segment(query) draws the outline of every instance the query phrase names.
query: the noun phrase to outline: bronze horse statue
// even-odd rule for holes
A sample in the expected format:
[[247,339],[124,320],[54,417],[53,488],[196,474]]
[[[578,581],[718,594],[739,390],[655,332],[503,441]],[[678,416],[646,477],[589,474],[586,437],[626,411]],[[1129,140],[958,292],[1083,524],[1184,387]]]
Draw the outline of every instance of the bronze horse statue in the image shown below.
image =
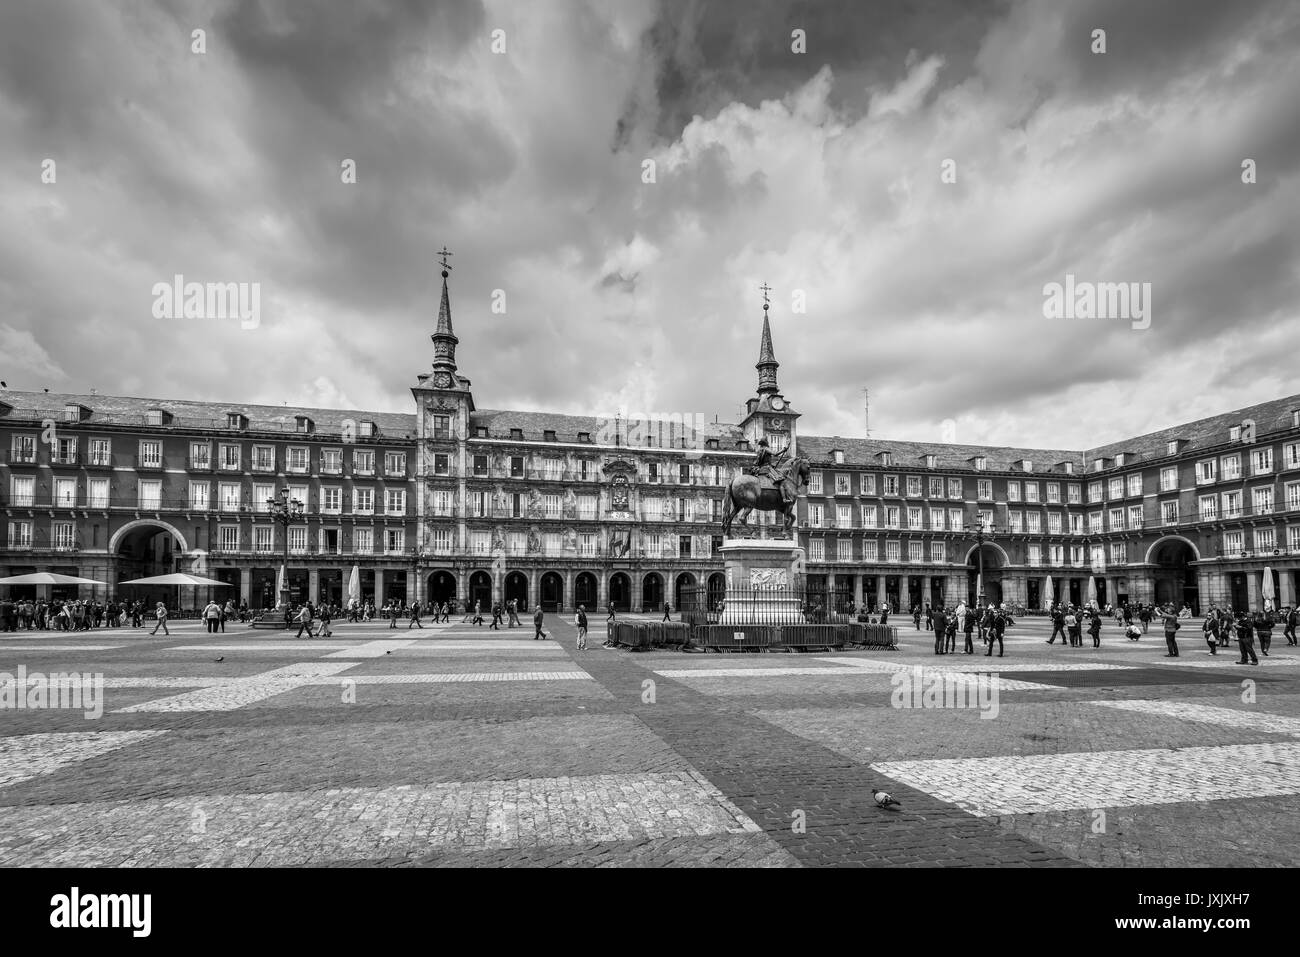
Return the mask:
[[[732,524],[738,513],[740,526],[746,526],[749,513],[753,510],[776,512],[783,514],[785,535],[791,538],[795,518],[793,501],[788,505],[783,503],[780,489],[772,486],[765,476],[746,473],[735,476],[726,488],[722,520],[723,537],[731,537]],[[808,483],[810,468],[808,458],[796,458],[788,466],[788,476],[794,483],[796,490]]]

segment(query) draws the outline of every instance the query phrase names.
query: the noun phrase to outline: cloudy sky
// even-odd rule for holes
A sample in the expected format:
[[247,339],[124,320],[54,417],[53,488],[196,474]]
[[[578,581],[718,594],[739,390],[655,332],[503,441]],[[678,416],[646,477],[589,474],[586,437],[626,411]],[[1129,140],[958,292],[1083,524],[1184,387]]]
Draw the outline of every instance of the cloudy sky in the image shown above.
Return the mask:
[[[438,293],[436,250],[452,249],[452,302],[461,372],[473,380],[478,406],[592,413],[617,409],[734,415],[755,387],[763,282],[769,283],[781,385],[809,433],[861,436],[867,386],[873,437],[1080,448],[1295,392],[1300,333],[1300,5],[1282,0],[1087,0],[1083,2],[570,2],[369,0],[365,2],[8,0],[0,9],[0,375],[11,387],[409,412],[415,375],[428,369]],[[260,320],[154,317],[154,285],[179,273],[188,281],[260,283]],[[1151,283],[1150,321],[1044,318],[1044,285],[1077,281]],[[1256,182],[1243,184],[1243,160],[1253,160]],[[1093,53],[1095,29],[1105,30],[1105,53]]]

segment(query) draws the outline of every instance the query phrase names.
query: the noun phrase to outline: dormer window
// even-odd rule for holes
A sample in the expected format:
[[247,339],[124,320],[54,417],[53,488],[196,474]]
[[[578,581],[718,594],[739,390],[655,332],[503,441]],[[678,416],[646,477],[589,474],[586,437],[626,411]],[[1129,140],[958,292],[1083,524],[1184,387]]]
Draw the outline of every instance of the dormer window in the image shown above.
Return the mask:
[[151,409],[146,411],[146,424],[152,426],[164,426],[170,423],[172,417],[170,413],[164,410],[158,409]]
[[1229,432],[1230,441],[1235,442],[1240,441],[1242,429],[1241,426],[1231,426]]
[[1101,472],[1104,468],[1104,459],[1099,458],[1094,460],[1094,471]]
[[1066,474],[1073,474],[1073,462],[1069,461],[1058,463],[1058,467]]
[[882,466],[888,467],[892,465],[892,454],[888,451],[884,451],[877,454]]
[[546,429],[548,430],[544,430],[544,441],[551,442],[557,441],[555,430]]
[[975,470],[986,470],[986,457],[982,456],[977,456],[972,460]]
[[80,404],[71,403],[64,406],[64,420],[70,422],[79,422],[88,417],[91,411]]
[[925,466],[928,469],[934,469],[936,466],[937,457],[933,454],[927,454],[924,456]]
[[1116,467],[1121,467],[1125,465],[1127,453],[1120,452],[1116,454],[1114,460]]
[[312,419],[305,415],[295,415],[295,430],[300,433],[310,433],[314,431],[314,423]]
[[844,464],[844,451],[837,449],[832,451],[834,463],[838,465]]
[[706,440],[706,448],[716,450],[720,448],[720,441],[716,438],[710,438]]
[[1028,473],[1033,471],[1033,464],[1031,460],[1025,459],[1020,461],[1021,470]]
[[522,428],[510,428],[510,438],[513,440],[522,441],[524,437]]
[[363,438],[373,438],[377,433],[376,424],[370,420],[361,420],[358,425],[358,435]]
[[227,428],[239,430],[243,430],[247,428],[247,417],[241,413],[235,412],[227,412]]
[[1178,454],[1182,449],[1186,441],[1179,439],[1168,440],[1166,444],[1166,454],[1171,455]]
[[743,451],[750,451],[750,442],[746,439],[739,439],[736,444],[736,449]]
[[577,435],[577,441],[581,443],[590,443],[591,441],[590,432],[579,432]]
[[1291,411],[1291,424],[1292,428],[1300,428],[1300,409]]

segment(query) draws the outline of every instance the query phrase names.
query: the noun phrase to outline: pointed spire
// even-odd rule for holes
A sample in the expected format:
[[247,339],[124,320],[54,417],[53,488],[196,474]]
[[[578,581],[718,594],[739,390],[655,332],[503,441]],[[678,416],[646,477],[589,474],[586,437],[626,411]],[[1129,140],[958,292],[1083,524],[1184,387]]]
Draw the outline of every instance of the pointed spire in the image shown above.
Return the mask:
[[433,367],[435,373],[444,372],[450,374],[454,381],[456,369],[455,350],[458,340],[453,331],[449,300],[448,279],[450,268],[447,258],[452,254],[444,247],[440,252],[442,284],[441,297],[436,330],[431,337],[435,352]]
[[767,293],[771,291],[765,283],[761,288],[764,292],[763,317],[763,325],[759,360],[755,367],[759,372],[758,394],[777,393],[779,389],[777,382],[777,369],[780,364],[776,361],[772,342],[768,312],[770,304]]

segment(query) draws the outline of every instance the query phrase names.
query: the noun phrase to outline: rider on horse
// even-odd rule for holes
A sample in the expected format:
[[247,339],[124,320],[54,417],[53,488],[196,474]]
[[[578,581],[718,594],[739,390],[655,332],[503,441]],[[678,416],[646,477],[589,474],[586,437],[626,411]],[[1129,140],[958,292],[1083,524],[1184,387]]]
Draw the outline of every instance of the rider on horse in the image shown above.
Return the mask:
[[788,471],[777,468],[778,463],[784,464],[784,455],[772,455],[767,438],[759,438],[753,469],[755,475],[766,477],[780,490],[783,506],[793,505],[797,497],[797,491]]

